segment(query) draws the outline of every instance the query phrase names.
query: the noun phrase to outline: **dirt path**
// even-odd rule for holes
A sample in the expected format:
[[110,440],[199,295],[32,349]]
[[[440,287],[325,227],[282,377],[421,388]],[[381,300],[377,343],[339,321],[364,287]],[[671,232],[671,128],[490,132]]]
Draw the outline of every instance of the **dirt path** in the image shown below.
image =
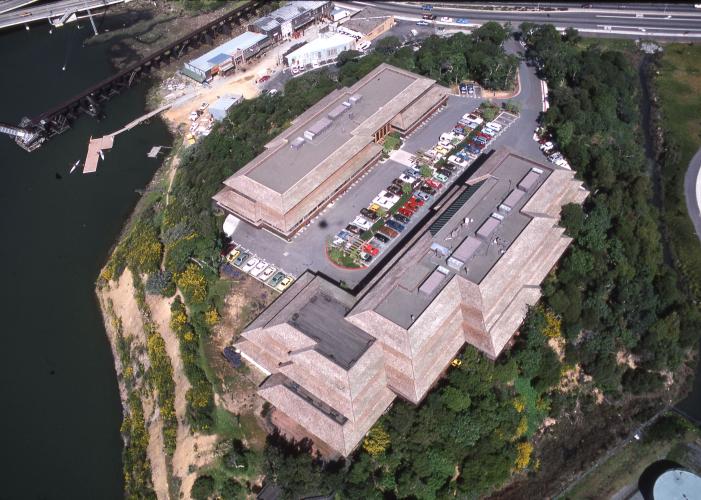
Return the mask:
[[196,470],[212,460],[217,440],[217,436],[204,435],[199,433],[193,433],[186,419],[186,411],[187,407],[186,394],[191,385],[185,373],[179,349],[179,340],[176,334],[170,327],[170,309],[173,299],[147,295],[147,302],[151,310],[152,319],[157,325],[160,333],[164,341],[166,350],[171,360],[175,385],[175,409],[178,421],[176,449],[172,457],[173,475],[181,480],[181,493],[187,498],[193,483],[197,476]]
[[[103,298],[112,300],[115,315],[122,320],[123,332],[124,337],[132,336],[134,342],[143,347],[141,356],[135,359],[147,369],[149,365],[148,355],[146,353],[146,339],[140,312],[134,296],[134,288],[131,273],[125,269],[117,283],[111,282],[109,286],[102,291]],[[155,493],[159,499],[168,499],[168,475],[163,444],[163,432],[162,421],[158,416],[158,408],[155,402],[155,396],[152,392],[146,397],[141,396],[149,432],[149,443],[147,452],[152,471],[152,479]]]

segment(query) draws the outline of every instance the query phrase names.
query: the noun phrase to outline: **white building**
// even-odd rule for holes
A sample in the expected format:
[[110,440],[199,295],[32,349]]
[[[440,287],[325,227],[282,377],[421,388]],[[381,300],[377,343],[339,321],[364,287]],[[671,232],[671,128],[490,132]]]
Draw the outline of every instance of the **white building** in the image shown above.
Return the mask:
[[356,49],[356,39],[340,33],[326,33],[320,35],[320,37],[308,43],[291,53],[285,56],[287,60],[288,65],[292,67],[304,67],[310,65],[314,66],[335,61],[339,53],[344,51]]

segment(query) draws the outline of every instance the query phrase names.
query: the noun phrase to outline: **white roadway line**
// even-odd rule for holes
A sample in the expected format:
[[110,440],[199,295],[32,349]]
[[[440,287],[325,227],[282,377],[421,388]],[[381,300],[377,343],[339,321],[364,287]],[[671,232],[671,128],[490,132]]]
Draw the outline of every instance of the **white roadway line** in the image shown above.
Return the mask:
[[[624,29],[628,28],[629,29],[646,30],[659,29],[669,30],[680,31],[688,32],[695,31],[701,32],[701,28],[673,28],[669,27],[659,28],[651,28],[627,26],[615,25],[596,25],[599,27],[609,26],[613,28],[620,28]],[[678,36],[677,34],[673,36]],[[581,31],[583,30],[578,30]]]
[[662,17],[653,17],[649,15],[642,17],[631,16],[613,15],[596,15],[595,18],[610,18],[631,19],[658,20],[684,21],[700,21],[700,18],[685,18],[677,17],[671,14],[666,15],[662,14],[658,15]]
[[[434,6],[432,10],[454,11],[475,12],[500,13],[513,14],[538,14],[546,16],[550,14],[579,13],[589,13],[593,14],[602,13],[609,13],[614,14],[623,12],[632,14],[655,15],[664,15],[657,11],[646,10],[632,11],[624,11],[620,9],[604,9],[568,8],[564,10],[508,10],[504,8],[500,9],[484,9],[457,7],[448,7]],[[406,2],[394,1],[389,1],[388,4],[400,5],[406,7],[414,7],[418,8],[418,6]],[[701,13],[690,12],[686,12],[682,15],[696,17],[701,17]],[[372,6],[374,4],[366,2],[356,1],[353,3]]]
[[[630,30],[610,30],[602,29],[580,28],[575,27],[579,32],[586,33],[594,33],[632,35],[669,37],[682,38],[700,38],[701,34],[689,33],[684,34],[649,31],[657,28],[643,28],[647,31],[644,32],[639,28],[630,27]],[[464,24],[452,22],[445,22],[436,20],[432,23],[468,29],[476,28],[482,25],[479,23]],[[419,18],[392,14],[395,19],[407,21],[416,21],[421,19]],[[673,30],[689,32],[690,31],[697,31],[697,29],[669,28],[665,27],[664,30]],[[354,4],[373,6],[373,4],[365,2],[355,1]],[[565,31],[566,27],[556,26],[557,31]],[[402,5],[406,5],[401,2],[387,2]],[[464,9],[450,9],[446,8],[443,10],[466,10]],[[622,28],[629,28],[626,26],[619,26]],[[434,6],[434,10],[440,8]],[[490,12],[501,12],[499,11],[487,11]],[[601,27],[606,25],[596,25]]]
[[[575,28],[578,32],[585,33],[621,34],[622,35],[634,35],[642,37],[658,36],[659,37],[688,38],[701,38],[701,33],[692,33],[684,34],[649,31],[647,28],[645,32],[635,29],[627,31],[621,30],[608,30],[602,29],[580,28]],[[555,27],[559,31],[563,32],[567,29],[564,27]]]

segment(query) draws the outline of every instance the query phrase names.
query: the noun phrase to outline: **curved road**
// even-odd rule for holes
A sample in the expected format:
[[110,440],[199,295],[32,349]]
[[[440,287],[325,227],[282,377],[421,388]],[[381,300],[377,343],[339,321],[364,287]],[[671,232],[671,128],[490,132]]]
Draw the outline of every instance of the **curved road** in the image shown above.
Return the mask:
[[699,175],[701,170],[701,149],[699,149],[690,162],[685,175],[684,184],[684,189],[687,208],[690,217],[693,223],[698,238],[701,239],[701,176]]

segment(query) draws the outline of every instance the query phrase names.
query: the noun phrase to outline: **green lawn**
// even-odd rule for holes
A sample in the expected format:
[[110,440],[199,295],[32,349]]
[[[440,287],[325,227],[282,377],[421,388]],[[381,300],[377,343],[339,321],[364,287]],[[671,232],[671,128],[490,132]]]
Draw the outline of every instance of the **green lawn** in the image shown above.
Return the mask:
[[683,44],[670,44],[665,47],[655,84],[660,98],[667,151],[660,167],[664,189],[664,217],[672,250],[678,267],[685,279],[689,288],[697,299],[701,299],[701,249],[692,224],[687,213],[683,187],[684,177],[689,161],[701,145],[701,46],[691,46]]

